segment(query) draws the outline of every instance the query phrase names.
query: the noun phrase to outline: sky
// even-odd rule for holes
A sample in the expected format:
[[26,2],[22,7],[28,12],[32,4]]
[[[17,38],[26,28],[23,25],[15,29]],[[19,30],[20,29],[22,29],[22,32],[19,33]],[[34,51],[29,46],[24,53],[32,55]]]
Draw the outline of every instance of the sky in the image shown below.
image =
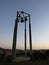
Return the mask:
[[[18,10],[22,11],[22,10],[30,14],[31,18],[31,28],[32,32],[31,30],[32,36],[32,49],[49,49],[49,0],[0,0],[0,47],[10,49],[12,49],[13,38],[14,26],[17,13],[17,11],[20,11]],[[17,42],[16,48],[19,49],[24,49],[24,23],[19,23],[18,27]],[[29,39],[28,24],[28,20],[27,22],[27,50],[29,47]]]

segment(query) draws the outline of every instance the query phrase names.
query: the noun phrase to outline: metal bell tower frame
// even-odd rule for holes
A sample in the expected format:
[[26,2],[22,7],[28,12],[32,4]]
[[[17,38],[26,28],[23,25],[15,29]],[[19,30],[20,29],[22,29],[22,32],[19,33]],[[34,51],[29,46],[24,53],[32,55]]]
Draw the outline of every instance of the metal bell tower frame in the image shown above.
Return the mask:
[[26,54],[26,21],[29,21],[29,36],[30,48],[30,54],[31,56],[32,48],[32,44],[31,31],[31,25],[30,18],[30,14],[27,13],[23,11],[17,11],[17,15],[15,21],[15,25],[14,30],[13,39],[12,52],[12,57],[15,58],[16,56],[16,46],[17,38],[17,34],[18,24],[19,22],[23,23],[24,21],[25,25],[25,56]]

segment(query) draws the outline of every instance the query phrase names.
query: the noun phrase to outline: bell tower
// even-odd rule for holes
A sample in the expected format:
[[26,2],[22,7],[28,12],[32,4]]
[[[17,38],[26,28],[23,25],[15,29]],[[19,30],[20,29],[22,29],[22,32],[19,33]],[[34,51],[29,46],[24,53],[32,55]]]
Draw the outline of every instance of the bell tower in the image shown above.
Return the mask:
[[12,51],[12,57],[15,58],[16,56],[16,50],[17,38],[17,34],[18,24],[19,22],[24,23],[25,23],[25,30],[24,31],[25,33],[24,38],[25,36],[24,40],[25,38],[25,43],[24,41],[25,45],[25,57],[27,52],[26,49],[26,22],[30,23],[29,24],[29,32],[28,30],[29,34],[29,38],[30,48],[30,54],[31,56],[32,48],[32,43],[31,30],[31,23],[30,18],[30,14],[27,13],[23,11],[17,11],[17,15],[15,21],[14,32],[13,36],[13,40]]

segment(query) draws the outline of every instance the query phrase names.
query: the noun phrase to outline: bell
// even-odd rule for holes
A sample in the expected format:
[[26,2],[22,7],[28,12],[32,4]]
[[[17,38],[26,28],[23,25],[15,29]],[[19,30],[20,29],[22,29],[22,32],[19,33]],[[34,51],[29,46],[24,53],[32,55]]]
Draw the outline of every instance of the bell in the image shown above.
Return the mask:
[[21,11],[22,14],[25,12]]
[[21,22],[24,22],[24,20],[25,19],[21,18]]
[[25,19],[26,22],[28,20],[26,16]]

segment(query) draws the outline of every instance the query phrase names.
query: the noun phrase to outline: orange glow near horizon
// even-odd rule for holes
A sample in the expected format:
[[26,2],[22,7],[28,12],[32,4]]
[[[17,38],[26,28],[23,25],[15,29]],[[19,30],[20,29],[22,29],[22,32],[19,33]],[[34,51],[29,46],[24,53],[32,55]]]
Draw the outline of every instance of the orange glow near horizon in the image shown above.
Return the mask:
[[[35,50],[42,49],[49,49],[49,45],[45,45],[47,44],[43,45],[32,45],[32,49],[37,49]],[[5,45],[0,45],[0,47],[7,49],[11,49],[12,47],[10,45],[10,47],[6,45],[4,46]],[[16,49],[20,49],[24,50],[24,46],[21,45],[17,45]],[[27,49],[29,49],[29,46],[27,46]]]

